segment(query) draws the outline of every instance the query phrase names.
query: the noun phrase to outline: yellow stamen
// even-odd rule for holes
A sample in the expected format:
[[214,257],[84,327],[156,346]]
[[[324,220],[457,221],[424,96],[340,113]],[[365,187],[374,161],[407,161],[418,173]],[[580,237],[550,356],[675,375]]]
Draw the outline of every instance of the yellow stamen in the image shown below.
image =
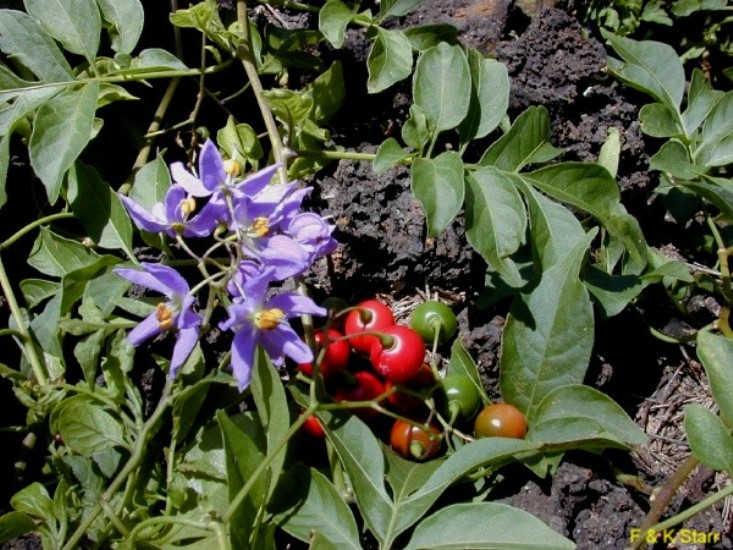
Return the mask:
[[192,213],[196,208],[196,202],[194,197],[189,197],[182,200],[179,205],[183,214],[188,215]]
[[224,161],[223,165],[225,173],[235,177],[239,176],[243,171],[243,167],[241,163],[236,160],[232,159],[228,159]]
[[265,217],[257,217],[254,221],[251,227],[254,233],[257,237],[263,237],[269,233],[269,220]]
[[267,310],[263,310],[255,315],[254,322],[257,327],[262,330],[272,330],[276,328],[281,320],[285,317],[284,312],[278,308],[274,308]]
[[173,319],[173,312],[166,303],[160,302],[156,307],[155,316],[158,321],[158,325],[161,330],[167,330],[171,328],[174,324]]

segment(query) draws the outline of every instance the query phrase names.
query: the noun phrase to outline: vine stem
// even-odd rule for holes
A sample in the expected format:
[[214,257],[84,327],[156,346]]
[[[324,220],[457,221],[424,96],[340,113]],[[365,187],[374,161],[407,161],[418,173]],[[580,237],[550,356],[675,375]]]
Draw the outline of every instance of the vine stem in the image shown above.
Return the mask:
[[[641,533],[645,533],[655,526],[679,488],[698,465],[699,461],[691,454],[670,477],[658,493],[652,502],[646,517],[639,528]],[[634,542],[632,549],[636,550],[645,548],[646,544],[643,536]]]
[[108,503],[120,487],[134,471],[138,469],[146,454],[148,443],[158,429],[158,422],[169,406],[172,387],[172,381],[167,379],[166,384],[157,407],[144,425],[134,446],[132,454],[125,465],[108,487],[93,508],[80,524],[61,550],[73,550],[79,547],[79,542],[99,515],[104,511],[104,503]]
[[232,517],[256,482],[260,475],[269,467],[272,462],[280,453],[288,442],[301,427],[307,418],[313,414],[319,408],[317,404],[311,404],[308,408],[304,410],[281,439],[277,442],[264,459],[256,468],[248,480],[231,501],[226,512],[223,517],[225,523],[231,521]]
[[649,531],[660,532],[671,528],[691,518],[700,512],[733,494],[733,482],[729,485],[676,515],[649,528]]
[[243,66],[249,80],[265,125],[275,161],[279,165],[278,172],[281,183],[287,183],[287,160],[281,138],[272,112],[263,95],[263,88],[252,54],[251,36],[249,29],[249,21],[247,13],[247,4],[245,0],[237,0],[237,18],[243,34],[243,38],[237,50],[237,55]]
[[26,324],[9,280],[1,256],[0,258],[0,286],[7,300],[13,318],[17,327],[16,329],[22,336],[23,347],[26,357],[30,364],[37,381],[41,385],[48,385],[48,377],[45,366],[38,353]]
[[19,230],[0,244],[0,251],[4,250],[16,242],[25,235],[36,228],[56,220],[74,218],[74,214],[69,212],[62,212],[40,218],[30,223]]

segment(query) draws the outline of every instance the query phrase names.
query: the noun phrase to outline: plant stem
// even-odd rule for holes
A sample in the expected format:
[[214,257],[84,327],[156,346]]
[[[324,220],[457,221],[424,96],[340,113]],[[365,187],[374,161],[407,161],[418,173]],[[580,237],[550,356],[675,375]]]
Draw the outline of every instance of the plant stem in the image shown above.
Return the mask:
[[302,412],[283,437],[274,445],[272,449],[268,449],[268,454],[264,459],[257,467],[245,484],[231,501],[226,512],[223,517],[225,522],[229,522],[234,514],[256,482],[259,476],[269,467],[272,462],[279,454],[288,442],[302,426],[306,419],[318,409],[318,405],[311,405]]
[[[147,163],[153,145],[156,132],[160,129],[161,124],[165,114],[171,103],[176,90],[180,82],[181,78],[173,78],[169,83],[167,88],[155,112],[153,119],[148,128],[145,144],[140,150],[131,170],[131,174],[133,174]],[[119,188],[118,192],[124,195],[128,194],[132,186],[130,182],[126,182]]]
[[[641,533],[645,533],[656,524],[664,512],[679,488],[700,462],[691,454],[670,477],[652,501],[647,515],[639,528]],[[634,542],[633,547],[634,550],[645,548],[645,542],[644,537],[641,537]]]
[[87,532],[104,508],[102,502],[110,502],[114,495],[131,474],[137,470],[142,462],[148,449],[148,443],[157,431],[159,421],[171,403],[170,396],[172,389],[172,381],[167,379],[166,384],[157,407],[145,424],[134,446],[132,454],[125,465],[101,496],[99,501],[90,511],[61,550],[73,550],[79,547],[79,541]]
[[733,482],[727,486],[694,505],[686,509],[672,517],[649,528],[649,530],[656,532],[664,531],[673,527],[691,518],[700,512],[733,494]]
[[9,280],[1,256],[0,258],[0,287],[5,295],[13,318],[17,327],[15,330],[21,334],[24,352],[26,357],[30,364],[37,381],[40,385],[44,385],[48,384],[48,376],[43,362],[40,357],[24,319]]
[[237,16],[239,25],[243,35],[243,39],[238,46],[237,55],[243,66],[249,80],[265,125],[275,161],[279,164],[278,171],[281,183],[287,183],[287,161],[285,152],[273,114],[263,95],[263,88],[252,54],[251,36],[249,30],[249,21],[247,13],[247,5],[245,0],[237,0]]
[[0,251],[6,249],[35,228],[59,219],[67,219],[75,217],[73,213],[67,212],[61,212],[40,218],[30,223],[19,230],[0,244]]
[[355,160],[372,161],[376,159],[376,154],[372,153],[364,153],[349,151],[323,150],[321,151],[303,150],[299,150],[297,154],[301,157],[316,159],[333,160],[340,160],[344,159],[349,160]]

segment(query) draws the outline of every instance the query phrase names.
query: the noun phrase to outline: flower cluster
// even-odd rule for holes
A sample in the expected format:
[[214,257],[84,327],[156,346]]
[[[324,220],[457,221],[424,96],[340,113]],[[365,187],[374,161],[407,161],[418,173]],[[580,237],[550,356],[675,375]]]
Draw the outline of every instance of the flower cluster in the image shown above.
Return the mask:
[[[301,210],[302,202],[312,188],[299,188],[296,183],[270,184],[278,166],[270,166],[237,182],[240,165],[223,159],[213,142],[207,141],[200,150],[198,175],[191,174],[180,162],[170,166],[173,181],[162,202],[154,205],[149,211],[128,197],[120,197],[135,224],[145,231],[165,234],[178,240],[197,261],[208,282],[211,292],[226,292],[221,301],[229,304],[227,318],[219,327],[234,332],[231,357],[232,369],[241,391],[249,385],[257,344],[261,345],[276,366],[280,366],[286,356],[299,363],[313,361],[312,352],[288,323],[290,318],[304,314],[325,315],[326,311],[309,298],[294,292],[273,293],[273,284],[303,274],[316,259],[333,251],[337,245],[332,236],[334,228],[319,215]],[[167,298],[127,336],[135,346],[163,332],[175,331],[177,335],[170,367],[170,376],[174,378],[197,342],[202,318],[192,310],[194,292],[183,277],[173,268],[162,264],[142,263],[141,269],[119,268],[116,273],[139,286],[159,292]],[[201,238],[211,237],[216,242],[203,257],[197,257],[184,242],[185,238]],[[226,249],[231,260],[224,265],[207,257],[215,251]],[[207,270],[214,264],[221,272],[210,276]]]

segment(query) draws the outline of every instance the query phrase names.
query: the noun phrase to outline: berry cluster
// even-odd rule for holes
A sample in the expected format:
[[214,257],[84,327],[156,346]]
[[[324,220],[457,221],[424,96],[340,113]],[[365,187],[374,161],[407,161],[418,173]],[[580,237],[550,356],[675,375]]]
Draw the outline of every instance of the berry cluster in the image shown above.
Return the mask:
[[[500,403],[488,405],[479,412],[483,397],[474,380],[463,374],[442,375],[437,367],[435,357],[425,346],[432,345],[433,352],[437,345],[453,338],[457,329],[457,321],[451,309],[441,302],[431,301],[420,304],[410,316],[409,326],[396,323],[392,310],[377,299],[368,299],[352,307],[329,309],[329,324],[316,332],[317,360],[299,364],[300,372],[309,377],[321,375],[333,401],[343,403],[364,421],[372,421],[386,414],[395,418],[389,437],[391,447],[401,456],[417,460],[428,460],[440,452],[443,440],[449,433],[459,433],[454,427],[474,420],[474,432],[477,437],[497,436],[523,438],[527,427],[523,415],[511,405]],[[304,423],[305,432],[316,437],[324,437],[324,430],[314,415]]]

